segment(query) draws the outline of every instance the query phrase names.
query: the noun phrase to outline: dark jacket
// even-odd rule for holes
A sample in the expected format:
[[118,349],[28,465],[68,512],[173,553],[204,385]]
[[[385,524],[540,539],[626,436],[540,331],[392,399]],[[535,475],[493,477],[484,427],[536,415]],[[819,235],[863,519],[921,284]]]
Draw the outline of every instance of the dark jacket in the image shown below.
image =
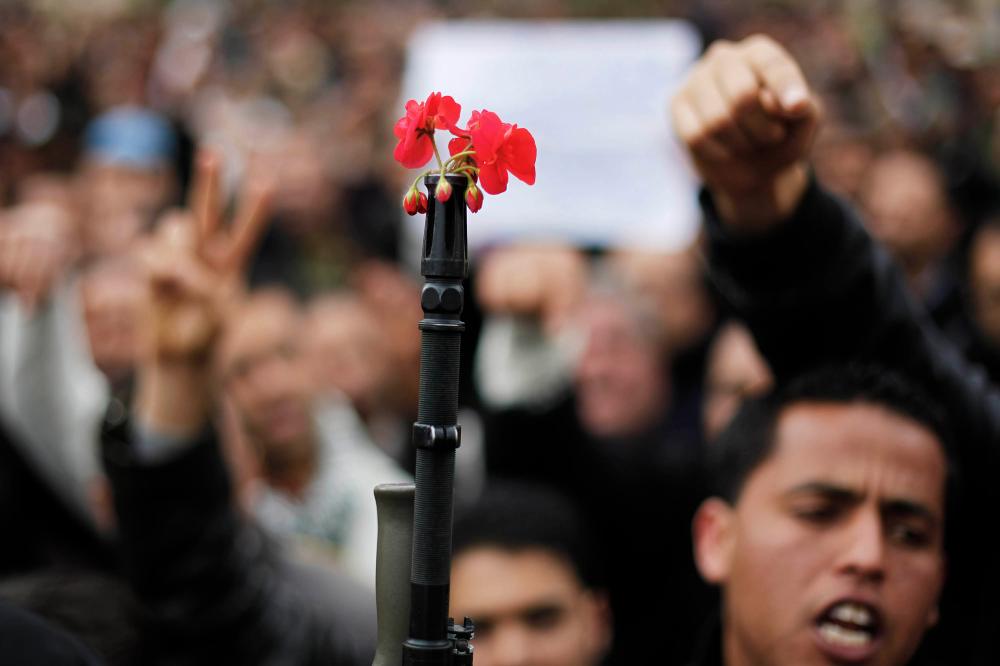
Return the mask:
[[703,628],[695,652],[695,656],[688,666],[724,666],[722,655],[722,631],[720,619],[717,614],[711,617],[709,621]]
[[521,409],[486,415],[487,464],[490,477],[526,480],[553,486],[572,499],[587,518],[602,576],[594,583],[608,592],[614,624],[614,644],[604,663],[608,666],[657,663],[680,664],[692,656],[690,636],[699,629],[702,615],[715,603],[713,592],[702,582],[692,560],[691,519],[704,494],[697,453],[699,442],[697,430],[682,403],[678,400],[660,423],[639,436],[614,440],[589,437],[580,425],[573,400],[569,396],[544,413]]
[[211,434],[161,464],[144,464],[136,459],[129,444],[129,427],[121,424],[105,437],[104,462],[113,489],[125,572],[143,608],[144,664],[197,664],[370,666],[374,652],[375,619],[373,594],[340,578],[293,563],[272,541],[240,515],[232,501],[227,471]]
[[103,663],[72,636],[53,627],[37,616],[15,607],[5,602],[0,601],[0,663],[21,666],[99,666]]
[[949,562],[948,581],[941,605],[941,624],[929,634],[924,646],[945,664],[1000,664],[1000,645],[995,636],[1000,620],[1000,574],[996,512],[1000,504],[1000,392],[990,384],[984,372],[965,361],[912,300],[895,265],[883,249],[871,240],[852,211],[813,182],[792,218],[766,234],[741,237],[726,233],[707,194],[702,199],[707,216],[713,277],[719,289],[747,322],[779,382],[813,365],[867,359],[894,367],[924,386],[948,414],[954,434],[953,451],[961,477],[963,510],[950,512],[947,545]]
[[0,579],[53,567],[105,571],[113,571],[114,563],[112,549],[89,524],[54,491],[48,481],[24,458],[22,442],[15,442],[4,424],[0,423],[0,531],[3,535],[3,546],[0,550]]

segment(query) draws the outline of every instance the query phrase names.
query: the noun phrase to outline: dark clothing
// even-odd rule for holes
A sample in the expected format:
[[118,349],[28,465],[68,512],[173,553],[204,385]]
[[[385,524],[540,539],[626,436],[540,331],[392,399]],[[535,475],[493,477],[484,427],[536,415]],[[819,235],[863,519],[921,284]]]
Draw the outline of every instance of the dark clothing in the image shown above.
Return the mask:
[[142,666],[136,653],[139,638],[137,628],[138,609],[127,583],[119,577],[90,571],[72,570],[45,570],[0,581],[0,599],[34,615],[73,637],[112,666]]
[[714,615],[704,627],[696,649],[695,657],[687,666],[724,666],[722,651],[722,634],[720,618]]
[[707,214],[713,277],[720,290],[750,326],[779,383],[812,366],[858,360],[875,361],[894,368],[921,384],[948,414],[955,437],[953,451],[961,475],[963,511],[951,511],[948,517],[948,580],[941,606],[941,624],[925,639],[925,646],[945,664],[1000,664],[1000,646],[994,637],[1000,621],[996,599],[1000,593],[1000,569],[995,564],[1000,540],[992,517],[1000,503],[1000,393],[990,384],[985,374],[965,361],[912,300],[890,257],[870,238],[849,208],[812,183],[792,218],[767,233],[742,236],[727,233],[706,194],[702,199]]
[[975,327],[970,327],[969,343],[965,350],[965,356],[974,364],[981,366],[987,373],[992,383],[1000,386],[1000,349],[995,342],[991,341]]
[[0,578],[51,567],[78,568],[105,571],[114,570],[113,550],[81,516],[53,491],[49,483],[25,459],[20,449],[0,423],[0,531],[4,536],[3,546],[0,550]]
[[605,663],[615,665],[666,663],[679,664],[691,657],[691,634],[697,631],[704,613],[714,603],[714,596],[698,575],[691,556],[691,519],[703,493],[698,456],[700,437],[695,410],[689,399],[677,399],[661,421],[640,436],[613,440],[588,437],[580,427],[571,395],[541,414],[525,409],[511,410],[486,417],[487,466],[490,477],[533,481],[555,487],[574,500],[587,520],[605,575],[597,584],[607,588],[614,621],[614,646]]
[[144,664],[339,665],[370,666],[374,652],[375,615],[373,594],[337,578],[292,564],[277,547],[238,513],[232,501],[226,468],[211,435],[163,463],[149,464],[136,460],[129,443],[129,430],[123,424],[105,438],[105,466],[112,485],[119,524],[124,570],[143,608]]
[[21,666],[99,666],[103,663],[71,636],[55,629],[33,614],[21,610],[5,602],[0,602],[0,663]]

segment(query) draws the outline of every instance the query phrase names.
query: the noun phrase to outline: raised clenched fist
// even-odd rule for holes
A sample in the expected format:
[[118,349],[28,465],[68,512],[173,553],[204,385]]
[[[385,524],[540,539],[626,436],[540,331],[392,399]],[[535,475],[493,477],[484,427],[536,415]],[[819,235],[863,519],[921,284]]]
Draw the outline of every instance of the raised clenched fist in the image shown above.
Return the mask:
[[4,212],[0,221],[0,289],[8,289],[16,293],[25,308],[32,310],[45,300],[60,277],[74,262],[78,253],[79,241],[75,224],[66,210],[54,204],[46,203],[27,203]]
[[768,226],[791,213],[807,183],[807,157],[820,120],[820,106],[796,62],[786,50],[769,37],[757,35],[736,43],[723,41],[714,43],[693,69],[673,100],[671,114],[675,131],[687,148],[700,175],[715,197],[723,218],[728,222],[750,229]]

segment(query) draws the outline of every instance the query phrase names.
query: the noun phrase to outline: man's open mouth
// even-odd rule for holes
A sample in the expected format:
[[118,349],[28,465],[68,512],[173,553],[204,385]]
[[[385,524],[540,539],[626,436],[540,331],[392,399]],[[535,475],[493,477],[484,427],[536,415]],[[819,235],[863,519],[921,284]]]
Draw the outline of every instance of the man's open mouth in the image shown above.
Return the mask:
[[836,603],[829,607],[815,621],[817,641],[823,651],[839,659],[851,661],[861,661],[873,655],[877,648],[881,634],[881,618],[878,609],[866,603],[853,600],[844,600]]

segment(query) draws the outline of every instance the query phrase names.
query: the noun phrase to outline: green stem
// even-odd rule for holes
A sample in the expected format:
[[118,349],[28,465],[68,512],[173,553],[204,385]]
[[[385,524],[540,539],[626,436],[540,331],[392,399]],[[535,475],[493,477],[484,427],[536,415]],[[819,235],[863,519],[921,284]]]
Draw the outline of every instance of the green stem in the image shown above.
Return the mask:
[[432,137],[432,145],[435,157],[438,163],[442,178],[445,174],[445,165],[442,160],[435,141],[434,142]]
[[468,144],[464,148],[461,152],[452,155],[446,164],[446,166],[450,165],[454,162],[459,161],[466,157],[474,155],[476,151],[469,148],[472,148],[472,141],[470,140]]
[[421,180],[434,171],[432,170],[427,170],[419,175],[414,181],[410,189],[416,189]]
[[463,158],[469,156],[474,155],[476,151],[474,150],[466,150],[451,156],[447,163],[447,164],[451,164],[452,162],[459,161]]

